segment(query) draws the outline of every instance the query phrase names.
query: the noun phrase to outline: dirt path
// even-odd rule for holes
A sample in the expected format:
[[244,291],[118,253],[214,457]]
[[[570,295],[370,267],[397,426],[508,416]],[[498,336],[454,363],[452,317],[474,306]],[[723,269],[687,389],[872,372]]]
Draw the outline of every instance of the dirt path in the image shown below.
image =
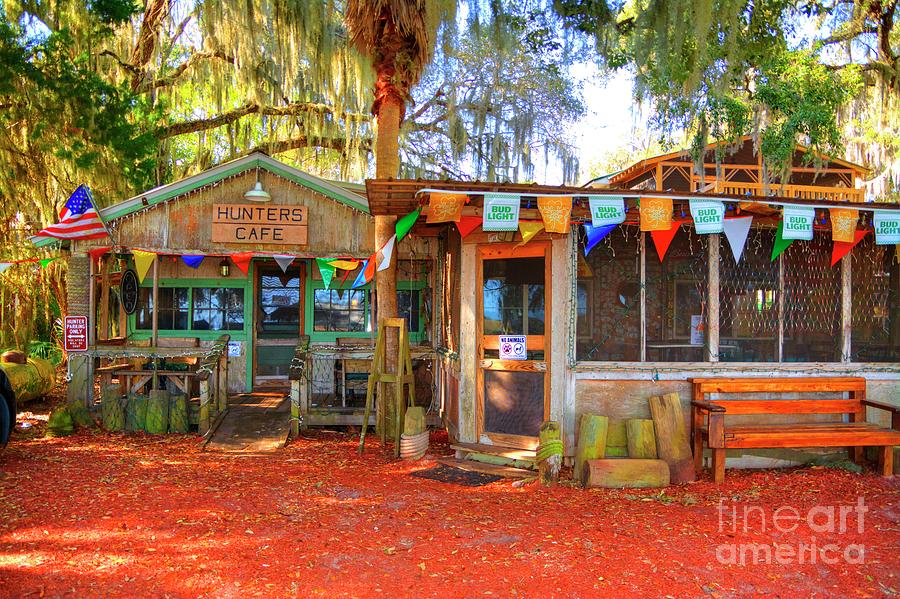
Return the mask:
[[[705,481],[664,492],[588,491],[562,486],[549,490],[533,485],[515,489],[508,480],[475,489],[412,477],[411,471],[435,466],[431,460],[413,464],[392,461],[373,441],[363,458],[355,454],[355,438],[342,434],[313,432],[274,454],[252,456],[202,452],[196,438],[84,433],[65,439],[18,441],[0,456],[0,596],[43,596],[302,597],[315,596],[416,597],[526,596],[531,597],[663,596],[724,597],[747,595],[875,597],[900,590],[900,483],[831,469],[731,472],[720,488]],[[744,566],[720,563],[732,545],[778,543],[794,548],[814,541],[821,547],[834,543],[840,556],[836,563],[798,563],[798,559]],[[868,508],[860,534],[851,515],[846,532],[818,532],[804,520],[793,533],[772,530],[772,514],[779,506],[791,506],[804,516],[815,506],[855,505],[860,497]],[[749,505],[764,507],[768,528],[752,516],[744,533],[740,510]],[[864,564],[850,564],[841,552],[853,545],[865,545]],[[445,444],[438,444],[437,453],[450,453]],[[725,515],[720,533],[720,504]]]

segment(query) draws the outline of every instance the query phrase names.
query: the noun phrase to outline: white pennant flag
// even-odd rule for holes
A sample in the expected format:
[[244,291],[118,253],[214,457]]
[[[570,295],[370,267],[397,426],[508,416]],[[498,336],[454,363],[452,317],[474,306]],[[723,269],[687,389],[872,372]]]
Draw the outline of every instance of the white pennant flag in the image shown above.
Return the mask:
[[380,251],[381,256],[379,261],[377,263],[376,271],[381,271],[387,269],[390,265],[397,235],[393,235],[385,244]]
[[277,254],[273,256],[275,260],[282,270],[285,273],[295,258],[295,256],[291,255]]
[[731,248],[735,263],[739,263],[742,255],[753,219],[752,215],[744,217],[725,219],[723,225],[724,232]]

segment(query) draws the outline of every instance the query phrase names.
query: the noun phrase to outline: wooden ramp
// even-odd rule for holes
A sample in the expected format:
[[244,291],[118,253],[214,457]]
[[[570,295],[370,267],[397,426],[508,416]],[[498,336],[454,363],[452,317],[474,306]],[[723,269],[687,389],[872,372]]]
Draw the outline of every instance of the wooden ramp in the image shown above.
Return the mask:
[[267,391],[239,395],[230,397],[228,411],[206,444],[205,449],[212,451],[237,452],[261,452],[277,450],[285,445],[290,431],[290,411],[288,394],[276,391]]

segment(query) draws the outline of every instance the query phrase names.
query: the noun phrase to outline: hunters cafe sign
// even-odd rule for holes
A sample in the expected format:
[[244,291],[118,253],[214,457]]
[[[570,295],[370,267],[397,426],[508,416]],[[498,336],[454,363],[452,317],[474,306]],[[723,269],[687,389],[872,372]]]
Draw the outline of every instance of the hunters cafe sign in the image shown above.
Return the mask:
[[218,243],[249,244],[287,244],[306,245],[308,235],[308,208],[304,206],[264,206],[249,204],[214,204],[213,208],[212,223],[212,241]]

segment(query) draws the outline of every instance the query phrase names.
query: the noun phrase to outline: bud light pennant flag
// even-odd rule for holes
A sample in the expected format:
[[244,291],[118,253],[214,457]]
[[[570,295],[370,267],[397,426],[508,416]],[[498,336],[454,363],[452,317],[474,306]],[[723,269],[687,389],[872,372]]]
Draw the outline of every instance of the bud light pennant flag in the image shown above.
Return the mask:
[[884,211],[879,211],[875,210],[873,221],[875,231],[876,245],[883,245],[900,244],[900,212]]
[[608,225],[617,225],[625,222],[624,197],[588,196],[591,216],[591,225],[594,227],[600,227]]
[[483,217],[482,227],[484,231],[518,231],[519,219],[520,196],[515,194],[485,194],[484,198]]
[[698,200],[692,199],[689,201],[691,214],[694,222],[695,232],[699,234],[703,234],[722,233],[724,229],[724,214],[725,210],[723,202],[712,200]]
[[815,215],[815,209],[801,206],[787,205],[783,209],[783,223],[782,238],[785,240],[804,240],[809,241],[813,239],[813,223]]

